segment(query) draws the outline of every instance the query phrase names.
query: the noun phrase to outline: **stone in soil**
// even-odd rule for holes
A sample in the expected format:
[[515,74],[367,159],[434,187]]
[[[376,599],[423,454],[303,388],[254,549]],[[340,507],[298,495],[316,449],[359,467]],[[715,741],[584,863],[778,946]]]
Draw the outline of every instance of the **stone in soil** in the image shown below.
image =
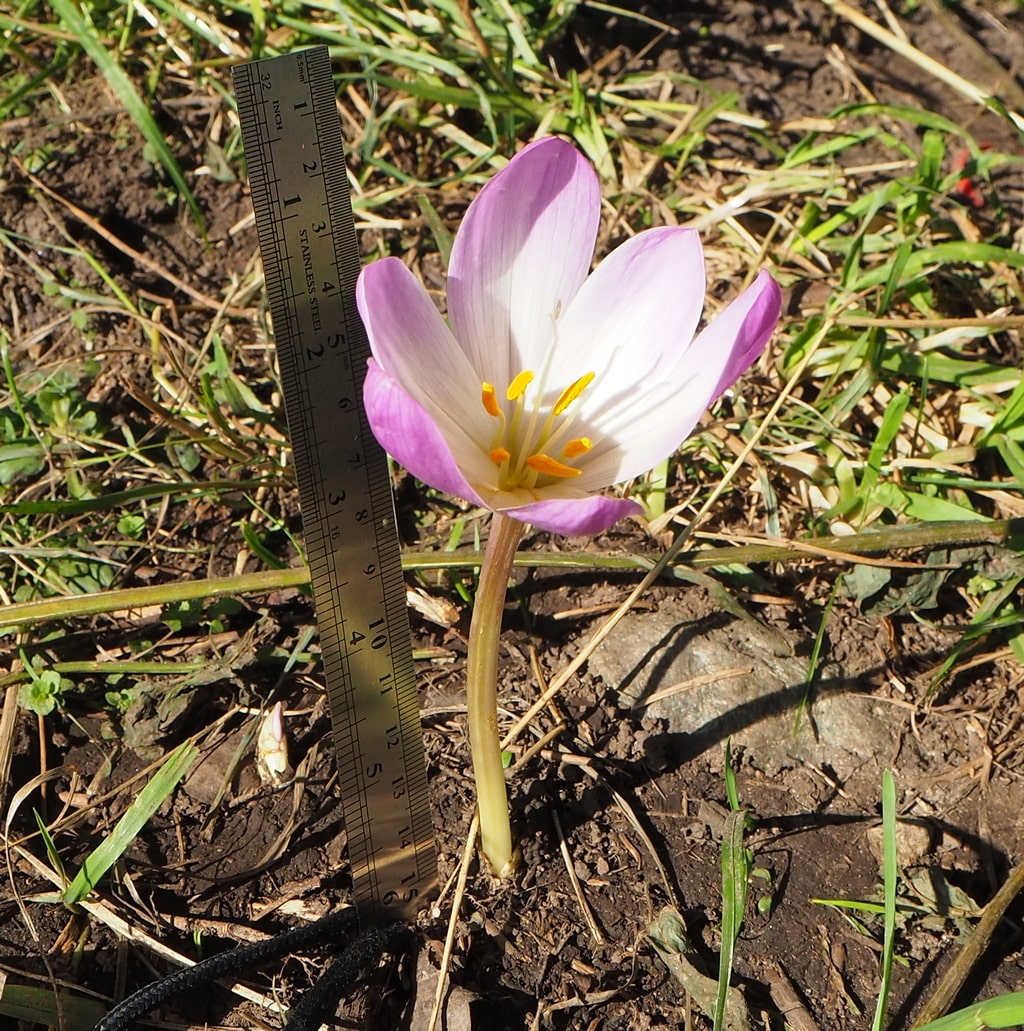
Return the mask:
[[771,775],[804,762],[827,767],[842,780],[867,760],[893,754],[897,729],[890,711],[879,702],[859,694],[857,685],[830,668],[808,689],[808,662],[792,655],[797,642],[751,618],[741,619],[724,612],[694,621],[664,608],[656,612],[628,614],[606,646],[599,649],[589,661],[590,670],[619,692],[621,704],[645,708],[649,716],[665,720],[670,733],[684,735],[683,758],[690,758],[722,745],[729,736],[753,764]]

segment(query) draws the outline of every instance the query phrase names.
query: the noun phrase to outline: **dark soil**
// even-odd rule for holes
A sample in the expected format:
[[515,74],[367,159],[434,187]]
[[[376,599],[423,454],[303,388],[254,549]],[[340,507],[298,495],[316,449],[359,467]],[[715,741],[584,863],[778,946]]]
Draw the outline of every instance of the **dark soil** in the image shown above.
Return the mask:
[[[109,830],[141,785],[117,790],[192,733],[208,726],[201,765],[146,827],[103,890],[105,908],[176,952],[195,959],[325,913],[342,903],[350,886],[329,726],[307,596],[283,590],[172,631],[153,614],[121,613],[67,625],[45,651],[59,661],[127,656],[147,642],[206,664],[206,675],[186,674],[174,693],[164,679],[118,725],[111,722],[99,676],[44,721],[21,712],[8,803],[13,836],[28,839],[8,854],[10,877],[0,897],[0,967],[17,983],[83,986],[109,1001],[173,969],[144,944],[127,943],[94,911],[73,911],[35,898],[52,890],[31,810],[51,822],[67,807],[55,845],[70,872]],[[735,760],[740,797],[754,818],[748,844],[765,876],[753,879],[735,975],[755,1015],[781,1009],[787,981],[820,1028],[869,1028],[879,985],[880,925],[864,912],[846,913],[815,899],[879,899],[879,866],[866,840],[879,819],[882,769],[895,771],[901,813],[924,824],[927,840],[907,862],[907,881],[932,883],[949,901],[927,903],[901,927],[889,1025],[905,1028],[955,956],[977,913],[1024,855],[1020,669],[998,649],[929,692],[933,674],[959,638],[947,631],[971,616],[961,585],[950,580],[929,630],[902,612],[874,616],[841,599],[826,617],[826,654],[847,685],[890,704],[899,746],[849,774],[804,764],[767,772],[741,750]],[[566,718],[560,745],[589,761],[599,780],[547,751],[512,780],[510,796],[525,863],[519,883],[498,886],[474,868],[456,942],[452,979],[478,996],[474,1027],[628,1030],[708,1025],[646,941],[645,929],[664,904],[677,904],[686,919],[700,965],[716,973],[721,898],[720,841],[726,795],[721,744],[696,754],[689,734],[619,705],[616,689],[586,671],[565,690],[547,719]],[[161,179],[126,118],[98,83],[77,85],[66,97],[74,116],[12,121],[0,128],[8,146],[50,153],[37,178],[75,208],[47,196],[11,161],[0,201],[0,225],[31,240],[87,245],[129,290],[163,298],[163,317],[183,339],[204,340],[228,276],[244,277],[257,249],[244,184],[201,173],[220,112],[170,101],[164,108],[208,222],[206,244],[181,212],[160,201]],[[561,60],[583,67],[617,44],[623,63],[649,44],[641,60],[741,94],[749,112],[782,125],[870,94],[885,102],[926,104],[1000,149],[1020,145],[1006,123],[966,102],[809,0],[760,5],[740,0],[730,4],[650,4],[645,10],[674,28],[666,34],[583,7],[561,47]],[[103,421],[161,448],[183,438],[153,380],[148,340],[97,307],[85,335],[40,288],[37,275],[7,254],[0,304],[17,370],[96,360],[87,400]],[[501,700],[511,718],[536,697],[530,650],[550,677],[571,659],[602,617],[591,609],[619,603],[639,575],[524,574],[508,610]],[[423,687],[424,729],[443,884],[458,866],[472,806],[461,686],[468,616],[461,604],[447,629],[412,616]],[[935,16],[927,3],[902,23],[915,43],[973,81],[1019,97],[1024,14],[1018,6],[977,1]],[[231,573],[244,549],[230,495],[162,513],[176,547],[147,546],[122,556],[113,587]],[[747,608],[807,656],[818,632],[835,571],[811,564],[770,573]],[[248,755],[253,710],[274,693],[285,702],[299,780],[277,791],[261,786]],[[1024,989],[1024,910],[1018,905],[993,939],[961,1000]],[[409,961],[383,968],[342,1011],[344,1027],[397,1026],[414,978]],[[166,1026],[266,1026],[267,1012],[224,991],[169,1004],[157,1017]],[[220,326],[238,371],[269,406],[273,367],[258,320],[236,317]],[[266,441],[280,439],[280,418],[268,417],[265,439],[241,441],[236,455],[201,448],[201,478],[239,477],[241,468],[270,468]],[[263,994],[291,1004],[324,965],[316,956],[275,965],[248,979]],[[656,588],[644,603],[685,623],[716,610],[705,588],[677,582]],[[711,139],[704,158],[763,158],[759,139],[736,128]],[[437,963],[448,913],[445,907],[420,914],[421,948]],[[587,928],[560,852],[559,825],[602,941]],[[295,493],[284,488],[262,500],[292,531],[300,529]],[[623,526],[592,547],[652,552],[651,540]],[[67,259],[65,280],[105,291],[85,262]],[[12,795],[42,769],[54,774],[29,795]],[[145,256],[145,265],[111,244],[97,224]],[[22,500],[45,496],[46,477],[17,495]],[[414,487],[403,483],[400,502],[423,504]],[[436,539],[444,541],[451,521],[438,509]],[[192,286],[191,297],[169,283],[166,272]],[[620,634],[607,647],[631,649]]]

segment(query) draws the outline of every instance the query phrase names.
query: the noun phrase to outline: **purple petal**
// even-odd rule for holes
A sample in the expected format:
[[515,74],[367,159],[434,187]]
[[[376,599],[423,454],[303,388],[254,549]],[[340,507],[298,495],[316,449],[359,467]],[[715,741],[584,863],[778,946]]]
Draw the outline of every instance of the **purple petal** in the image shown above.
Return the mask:
[[694,349],[731,347],[730,356],[709,403],[716,401],[751,365],[761,353],[773,333],[781,313],[781,290],[769,273],[762,270],[751,286],[731,302],[702,332],[694,342]]
[[481,382],[420,282],[398,258],[387,258],[368,265],[360,274],[356,292],[357,304],[369,337],[373,356],[385,372],[407,393],[443,422],[451,420],[469,434],[485,440],[493,431],[489,418],[479,402]]
[[485,185],[470,206],[458,232],[452,251],[448,282],[448,312],[453,330],[481,379],[493,382],[501,389],[524,368],[538,368],[551,342],[553,317],[566,308],[587,276],[593,255],[600,214],[600,189],[594,169],[572,145],[551,136],[528,145]]
[[430,486],[482,506],[482,500],[470,486],[455,460],[448,444],[431,415],[370,358],[363,390],[364,402],[369,423],[376,439],[395,460],[413,475]]
[[621,519],[642,513],[642,507],[633,500],[595,495],[589,497],[574,499],[541,501],[520,508],[503,510],[502,514],[531,524],[540,529],[566,536],[588,536],[602,532]]

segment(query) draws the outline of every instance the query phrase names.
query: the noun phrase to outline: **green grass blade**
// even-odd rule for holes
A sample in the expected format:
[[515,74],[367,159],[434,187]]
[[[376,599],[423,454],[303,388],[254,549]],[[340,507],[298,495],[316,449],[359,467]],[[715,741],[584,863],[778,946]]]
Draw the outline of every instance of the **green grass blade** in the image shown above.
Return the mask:
[[1002,410],[990,426],[981,436],[978,442],[979,446],[985,446],[998,441],[1005,435],[1018,428],[1024,421],[1024,378],[1017,385],[1010,396],[1006,401]]
[[444,268],[449,268],[451,251],[454,243],[454,234],[445,224],[441,216],[426,195],[420,195],[417,200],[420,211],[433,237],[439,253]]
[[725,1026],[725,1013],[736,945],[743,920],[750,863],[749,856],[744,844],[744,835],[749,815],[743,810],[737,810],[730,813],[726,819],[722,837],[722,916],[721,943],[718,984],[714,1016],[714,1030],[719,1031]]
[[842,106],[834,111],[830,117],[838,119],[857,116],[872,119],[888,116],[927,128],[931,128],[953,136],[962,138],[970,143],[974,143],[961,126],[946,118],[928,111],[908,106],[870,102],[864,103],[857,102]]
[[735,772],[732,766],[731,738],[728,738],[725,745],[724,768],[724,777],[726,793],[729,809],[734,812],[740,810],[740,803],[739,792]]
[[1020,623],[1020,616],[1015,610],[1000,615],[999,610],[1007,600],[1014,596],[1021,582],[1022,577],[1012,577],[999,588],[988,593],[964,630],[961,640],[954,646],[933,677],[928,689],[929,694],[938,687],[954,667],[965,650],[975,639],[989,632],[1007,627],[1017,627]]
[[812,691],[817,680],[821,661],[821,654],[825,644],[827,629],[834,604],[844,586],[845,574],[840,573],[835,579],[826,604],[814,642],[808,664],[806,677],[804,683],[804,692],[794,714],[793,734],[794,738],[799,734]]
[[982,1018],[984,1027],[993,1028],[1008,1028],[1024,1024],[1024,992],[1016,992],[993,998],[968,1008],[976,1012]]
[[666,458],[652,469],[646,478],[645,489],[642,497],[645,513],[645,518],[650,522],[662,517],[665,512],[668,489],[670,460]]
[[[1018,481],[1024,481],[1024,448],[1008,438],[1002,438],[994,441],[998,453]],[[1008,486],[1000,484],[1000,489],[1023,489],[1020,487]]]
[[192,743],[186,742],[174,751],[138,795],[127,811],[122,816],[111,833],[85,860],[77,875],[62,895],[62,900],[69,905],[79,902],[93,890],[100,879],[124,853],[141,830],[174,789],[198,756],[198,751]]
[[[845,910],[878,916],[884,916],[885,909],[884,904],[868,900],[850,900],[834,898],[830,899],[813,897],[807,901],[815,905],[829,906],[837,910]],[[930,912],[926,906],[917,906],[902,902],[897,908],[899,912],[908,914],[925,913]]]
[[885,1021],[890,989],[895,942],[896,918],[896,895],[898,878],[897,859],[896,793],[894,780],[891,770],[883,770],[882,787],[883,849],[884,933],[881,963],[881,982],[871,1031],[882,1031]]
[[0,504],[0,515],[27,516],[56,515],[66,518],[87,513],[120,510],[137,501],[179,495],[183,497],[202,497],[243,490],[252,490],[266,485],[265,481],[253,479],[249,480],[197,481],[185,483],[177,482],[154,483],[79,500],[50,499],[35,501],[21,501],[8,504]]
[[[33,815],[52,867],[60,876],[62,884],[67,885],[67,878],[64,867],[55,844],[38,811],[33,808]],[[26,676],[30,678],[33,674],[31,665],[26,668]]]
[[897,437],[902,425],[903,418],[911,399],[910,391],[904,390],[892,398],[884,413],[882,422],[868,455],[866,465],[857,493],[857,499],[862,507],[867,506],[872,491],[880,479],[883,461]]
[[[156,660],[149,661],[117,660],[110,661],[88,660],[72,661],[52,663],[48,668],[59,675],[87,674],[102,676],[120,676],[129,674],[162,675],[177,677],[199,672],[209,665],[206,661],[183,662],[177,661],[167,662]],[[23,669],[0,675],[0,688],[15,684],[23,683],[32,679],[32,671]],[[62,870],[57,870],[63,875]]]
[[[952,519],[959,520],[971,519],[984,522],[988,517],[967,507],[968,500],[964,498],[964,505],[938,497],[934,497],[910,491],[896,491],[901,495],[902,503],[899,509],[904,516],[911,520],[923,522],[945,522]],[[879,501],[882,495],[878,495]]]
[[106,1006],[97,999],[91,999],[62,990],[58,998],[50,988],[5,983],[0,990],[0,1016],[26,1022],[30,1025],[59,1026],[68,1031],[90,1031],[106,1013]]
[[915,1031],[983,1031],[983,1029],[1001,1029],[1017,1027],[1024,1025],[1024,992],[1014,992],[977,1003],[916,1028]]
[[[937,268],[944,265],[968,264],[1006,266],[1013,269],[1024,269],[1024,254],[1015,250],[988,243],[961,241],[947,241],[920,248],[908,257],[903,266],[903,285],[921,275],[932,266]],[[864,290],[890,282],[892,270],[887,263],[867,272],[854,282],[849,283],[851,289]]]
[[205,224],[198,204],[175,157],[166,142],[149,108],[121,66],[104,47],[96,36],[93,27],[86,19],[78,5],[71,0],[52,0],[52,6],[66,29],[72,34],[98,68],[149,144],[185,202],[204,237],[206,233]]
[[887,312],[891,306],[894,295],[903,279],[904,271],[914,247],[915,241],[910,238],[903,240],[892,263],[889,277],[877,306],[877,313],[881,315]]

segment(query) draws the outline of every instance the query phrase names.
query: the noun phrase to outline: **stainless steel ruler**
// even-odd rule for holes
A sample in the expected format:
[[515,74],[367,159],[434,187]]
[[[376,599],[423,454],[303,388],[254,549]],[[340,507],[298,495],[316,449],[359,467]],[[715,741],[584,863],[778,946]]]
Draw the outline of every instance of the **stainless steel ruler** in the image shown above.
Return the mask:
[[287,412],[337,757],[355,899],[363,921],[407,917],[436,885],[437,873],[415,677],[390,477],[386,457],[369,430],[361,398],[369,347],[354,299],[360,262],[328,48],[322,46],[235,67],[234,84]]

